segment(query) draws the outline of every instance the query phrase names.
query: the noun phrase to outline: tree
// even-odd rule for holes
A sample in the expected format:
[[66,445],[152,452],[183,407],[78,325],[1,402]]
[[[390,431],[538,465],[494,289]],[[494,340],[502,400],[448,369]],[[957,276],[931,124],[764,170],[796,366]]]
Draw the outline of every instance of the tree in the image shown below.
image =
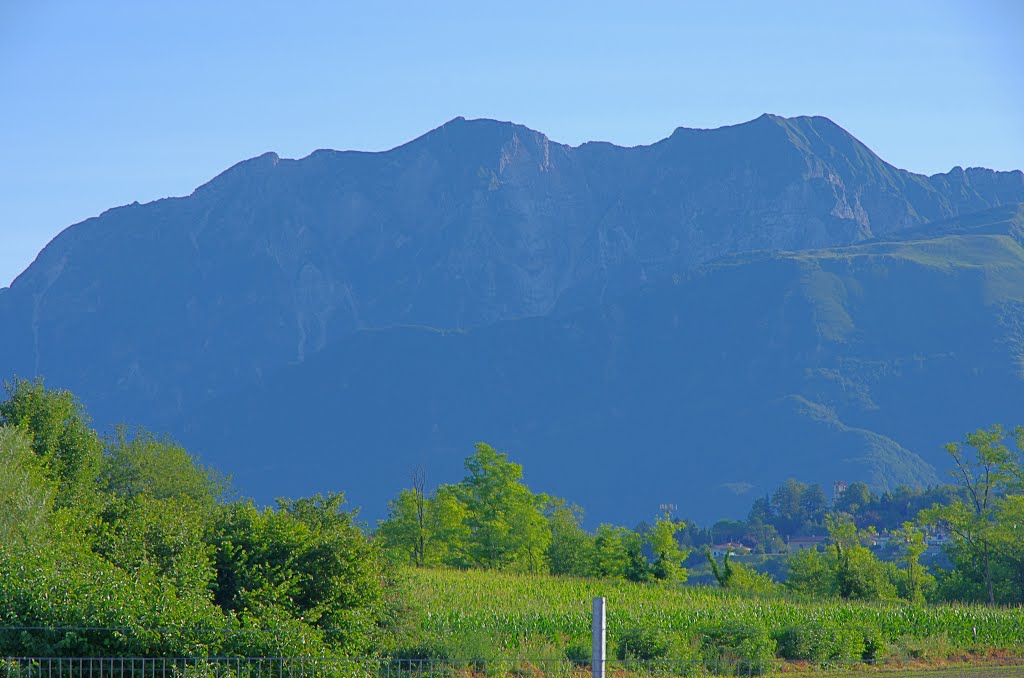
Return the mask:
[[444,485],[439,487],[434,498],[430,503],[430,509],[427,515],[427,531],[434,546],[427,552],[430,556],[429,564],[437,563],[460,568],[470,567],[474,564],[470,552],[471,533],[468,524],[468,509],[460,500],[458,489],[455,485]]
[[648,532],[647,537],[654,555],[654,561],[651,571],[656,579],[668,581],[685,581],[688,574],[682,563],[688,555],[679,545],[675,537],[676,533],[682,528],[684,524],[672,520],[670,516],[666,515],[656,521],[652,529]]
[[231,504],[223,511],[214,531],[213,541],[216,548],[216,579],[213,589],[215,602],[226,611],[238,615],[244,623],[262,623],[265,619],[284,621],[293,620],[319,630],[335,651],[357,653],[369,651],[385,612],[384,573],[378,548],[362,534],[355,522],[355,514],[342,510],[343,495],[333,494],[292,501],[280,499],[278,509],[259,510],[251,502]]
[[468,555],[476,565],[490,569],[506,569],[539,572],[547,571],[546,554],[552,536],[542,510],[546,497],[535,495],[522,483],[522,466],[509,461],[507,456],[484,443],[477,443],[476,452],[465,461],[467,476],[456,488],[457,496],[466,509],[465,523],[469,530]]
[[581,527],[582,511],[578,506],[568,506],[563,499],[551,499],[546,511],[551,531],[551,541],[547,553],[551,573],[561,575],[586,576],[591,575],[595,544],[595,539]]
[[772,522],[780,534],[788,537],[808,532],[810,530],[821,529],[827,503],[824,493],[819,485],[808,485],[793,479],[787,479],[772,495],[770,501],[770,511]]
[[393,559],[419,567],[424,566],[427,537],[426,532],[426,511],[424,506],[424,523],[419,521],[421,503],[414,489],[404,489],[399,492],[398,497],[388,503],[388,518],[379,523],[375,537],[380,540],[382,547]]
[[711,552],[711,548],[705,548],[704,552],[713,574],[720,587],[755,593],[770,593],[778,590],[779,586],[770,575],[757,572],[744,566],[740,563],[731,561],[729,550],[724,553],[721,567],[717,562]]
[[837,595],[834,567],[827,557],[814,549],[804,549],[792,554],[788,559],[789,574],[784,583],[788,588],[798,593],[814,598],[824,598]]
[[900,545],[902,552],[902,559],[906,566],[904,579],[905,585],[902,597],[914,603],[920,604],[925,602],[924,590],[934,585],[934,577],[928,574],[927,568],[920,563],[920,558],[927,548],[924,533],[917,529],[913,523],[905,522],[900,530],[893,531],[891,537]]
[[630,555],[628,546],[641,541],[636,534],[623,527],[618,527],[608,524],[600,524],[595,532],[591,571],[594,576],[602,577],[619,578],[625,577],[630,565]]
[[13,382],[5,383],[8,399],[0,403],[0,426],[11,426],[22,429],[30,438],[32,450],[43,460],[45,471],[56,483],[57,488],[55,507],[73,507],[84,510],[90,508],[95,495],[94,488],[101,461],[102,446],[99,437],[89,426],[89,417],[76,397],[70,391],[45,388],[42,378],[33,381],[15,378]]
[[40,458],[32,451],[28,435],[24,431],[8,426],[0,427],[0,543],[26,545],[38,542],[45,538],[46,527],[53,508],[55,489],[52,482],[46,478]]
[[862,513],[872,502],[873,498],[869,488],[866,483],[858,481],[850,483],[845,492],[835,500],[834,511],[849,513],[860,526],[859,519]]
[[[1000,500],[1000,493],[1020,483],[1022,476],[1019,456],[1009,449],[1005,442],[1007,434],[1001,426],[996,425],[988,429],[980,429],[967,435],[962,443],[948,443],[945,448],[955,464],[954,476],[958,479],[968,498],[967,502],[958,500],[947,506],[936,505],[920,514],[923,522],[943,527],[953,534],[957,542],[953,551],[964,561],[975,561],[980,572],[988,602],[994,605],[996,600],[992,572],[992,565],[998,521],[996,508]],[[1024,436],[1019,429],[1015,433],[1020,448]]]
[[167,438],[159,439],[153,434],[143,429],[138,429],[130,436],[125,426],[118,426],[108,443],[102,462],[99,478],[101,490],[127,498],[144,495],[154,499],[188,499],[209,509],[228,495],[229,479],[202,464],[184,448]]
[[835,589],[839,596],[845,598],[863,600],[875,600],[896,599],[897,593],[887,567],[861,543],[862,537],[873,537],[873,529],[861,534],[854,523],[846,521],[838,521],[829,516],[827,523],[831,544],[830,551],[834,554],[833,567],[836,584]]
[[792,590],[814,597],[839,596],[845,598],[863,600],[889,600],[898,597],[893,580],[896,576],[895,568],[889,563],[882,563],[861,541],[872,536],[872,531],[859,531],[852,521],[839,519],[829,516],[826,521],[831,543],[824,554],[811,549],[799,551],[789,558],[790,573],[786,585]]

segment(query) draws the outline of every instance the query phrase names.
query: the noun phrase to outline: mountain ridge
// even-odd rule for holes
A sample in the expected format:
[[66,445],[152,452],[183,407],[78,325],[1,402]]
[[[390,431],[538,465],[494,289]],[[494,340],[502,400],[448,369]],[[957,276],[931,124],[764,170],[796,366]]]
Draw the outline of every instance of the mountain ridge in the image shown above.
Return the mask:
[[[910,286],[924,282],[947,290],[996,340],[1015,343],[1017,253],[983,232],[987,218],[1015,238],[1024,173],[965,169],[924,178],[889,165],[841,127],[824,117],[782,118],[765,114],[753,121],[704,131],[680,128],[660,142],[627,148],[599,141],[573,147],[515,123],[457,118],[387,152],[318,150],[301,159],[283,159],[271,151],[236,164],[185,196],[119,207],[65,229],[0,296],[0,367],[8,375],[41,375],[81,396],[103,426],[118,421],[186,426],[195,412],[262,384],[363,332],[394,327],[429,327],[454,337],[538,318],[552,323],[614,309],[637,290],[697,284],[697,273],[723,270],[732,256],[738,272],[713,278],[768,286],[780,294],[762,303],[800,321],[767,343],[744,349],[761,370],[767,357],[811,372],[828,393],[835,383],[847,383],[880,409],[892,384],[872,393],[869,364],[853,354],[819,365],[816,351],[849,351],[857,347],[858,318],[877,319],[888,300],[874,292],[877,312],[857,306],[861,288],[878,265]],[[935,441],[872,414],[851,395],[829,433],[810,424],[790,395],[827,407],[814,393],[760,391],[750,406],[762,422],[776,417],[786,431],[810,441],[830,439],[848,457],[883,448],[897,469]],[[996,349],[948,336],[966,357],[936,367],[921,379],[961,378],[961,364],[1008,366],[1014,358]],[[632,426],[650,426],[668,437],[680,432],[618,402],[613,389],[596,410],[606,412],[604,421],[565,412],[579,430],[591,425],[613,438],[614,411],[632,412]],[[705,289],[719,306],[698,305],[707,322],[740,307],[783,328],[759,308],[742,305],[742,288]],[[632,350],[644,353],[644,341],[614,324],[589,323],[596,335],[578,346],[580,352],[613,350],[609,340],[629,336]],[[678,371],[688,360],[668,338],[639,370],[687,375]],[[919,317],[926,326],[941,326],[927,285],[899,298],[929,309]],[[885,370],[908,370],[908,357],[871,344]],[[803,361],[793,364],[771,341],[805,341]],[[727,362],[712,360],[716,347],[699,343],[708,360],[733,380],[744,380]],[[906,327],[895,345],[928,344],[928,337]],[[987,298],[1007,303],[1005,328],[993,320]],[[875,248],[854,266],[855,247]],[[929,240],[929,244],[898,243],[903,236]],[[589,369],[607,369],[593,354]],[[969,288],[948,287],[950,275]],[[506,345],[498,363],[516,354]],[[886,315],[887,322],[901,323],[899,314]]]

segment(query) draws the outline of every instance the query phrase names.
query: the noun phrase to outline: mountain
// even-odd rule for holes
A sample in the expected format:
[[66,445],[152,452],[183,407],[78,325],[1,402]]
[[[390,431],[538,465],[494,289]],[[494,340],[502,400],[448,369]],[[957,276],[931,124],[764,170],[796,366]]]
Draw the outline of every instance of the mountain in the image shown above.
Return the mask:
[[476,440],[487,440],[525,463],[528,482],[584,505],[595,520],[648,518],[661,502],[675,502],[688,514],[704,521],[737,511],[791,475],[830,486],[834,479],[865,479],[878,489],[940,483],[946,463],[942,444],[984,424],[1019,421],[1024,395],[1024,209],[1016,206],[987,215],[984,227],[963,230],[960,221],[942,225],[934,237],[797,252],[757,253],[718,260],[687,276],[651,283],[610,303],[563,315],[513,320],[462,332],[406,327],[358,331],[298,365],[281,370],[256,388],[208,403],[178,424],[186,439],[234,467],[242,487],[262,486],[269,476],[282,494],[344,486],[355,501],[371,507],[407,483],[407,470],[422,463],[434,479],[458,479],[460,463]]
[[[362,503],[383,505],[379,468],[394,472],[410,454],[452,470],[477,438],[505,445],[529,462],[539,488],[588,459],[595,476],[621,482],[641,447],[661,451],[649,473],[664,481],[706,466],[708,483],[762,489],[769,475],[861,474],[879,484],[935,479],[933,442],[963,433],[947,419],[932,434],[886,399],[889,393],[932,401],[936,385],[963,394],[959,379],[983,368],[1010,374],[1001,394],[1019,386],[1005,347],[1013,345],[1016,205],[1024,200],[1024,173],[969,169],[926,178],[893,168],[828,119],[767,117],[715,130],[681,129],[650,147],[621,148],[603,142],[567,147],[521,125],[459,118],[401,147],[382,153],[318,151],[299,161],[266,154],[236,165],[186,197],[120,207],[64,230],[0,298],[0,373],[34,375],[77,391],[102,425],[119,420],[165,426],[243,480],[242,489],[264,499],[274,492],[299,493],[338,474],[337,488],[367,482]],[[693,432],[716,411],[722,446],[751,448],[741,475],[713,478],[719,446]],[[941,310],[953,302],[993,340],[971,343],[967,333],[922,353],[946,324]],[[757,457],[758,427],[791,449]],[[973,233],[974,218],[1002,224],[1000,234]],[[629,507],[649,494],[638,485],[619,494]],[[998,305],[992,306],[992,276],[1006,276]],[[922,355],[931,367],[920,374],[909,369]],[[913,312],[892,311],[895,298]],[[327,415],[319,425],[303,412]]]

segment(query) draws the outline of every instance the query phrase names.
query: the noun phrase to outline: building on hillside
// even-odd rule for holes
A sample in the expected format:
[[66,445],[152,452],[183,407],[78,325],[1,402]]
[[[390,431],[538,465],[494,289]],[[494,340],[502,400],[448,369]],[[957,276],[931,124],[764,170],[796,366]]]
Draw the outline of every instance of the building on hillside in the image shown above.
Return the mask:
[[801,537],[791,537],[787,539],[787,545],[790,552],[812,549],[817,550],[825,540],[825,537],[819,536],[805,536]]
[[744,555],[750,555],[751,549],[741,543],[731,542],[727,542],[722,544],[714,545],[711,549],[711,553],[713,557],[724,557],[727,553],[731,556]]
[[848,488],[848,483],[844,480],[837,480],[833,482],[833,506],[835,506],[839,499],[844,495]]
[[862,544],[867,547],[882,550],[888,547],[891,537],[890,533],[882,533],[880,534],[873,535],[862,540]]

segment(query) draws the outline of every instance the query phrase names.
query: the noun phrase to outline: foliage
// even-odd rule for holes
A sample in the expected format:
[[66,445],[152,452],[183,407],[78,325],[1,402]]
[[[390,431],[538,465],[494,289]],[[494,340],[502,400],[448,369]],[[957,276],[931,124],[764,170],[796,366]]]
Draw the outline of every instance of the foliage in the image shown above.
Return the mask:
[[586,532],[581,526],[582,509],[575,506],[567,506],[563,500],[552,498],[546,512],[551,532],[551,540],[547,555],[551,574],[586,576],[591,574],[596,545],[594,537]]
[[87,424],[89,418],[70,392],[46,389],[40,381],[19,380],[8,386],[9,398],[0,404],[0,585],[0,654],[7,656],[316,656],[368,652],[381,645],[380,628],[393,612],[384,595],[385,573],[376,546],[359,530],[352,513],[341,510],[342,495],[281,502],[277,509],[258,510],[249,502],[228,503],[227,481],[173,442],[140,431],[130,437],[122,427],[105,444]]
[[905,599],[917,604],[923,604],[928,594],[932,593],[935,587],[935,577],[928,572],[928,568],[920,563],[920,559],[926,550],[927,546],[924,533],[911,522],[906,522],[901,529],[892,532],[891,536],[899,545],[901,552],[902,560],[906,567],[901,572],[897,585],[900,590],[900,596]]
[[831,542],[824,554],[810,549],[801,551],[790,557],[790,574],[786,585],[792,590],[808,596],[819,597],[837,596],[857,600],[891,600],[897,598],[896,581],[900,575],[891,563],[882,562],[862,542],[875,536],[872,530],[859,531],[851,521],[828,517],[826,521]]
[[985,599],[991,604],[998,602],[1024,602],[1024,594],[1021,588],[1013,586],[1007,591],[1002,583],[1017,578],[1013,574],[1024,559],[1020,538],[1024,534],[1014,517],[1019,514],[1020,500],[1010,493],[1020,490],[1024,477],[1020,451],[1024,451],[1024,427],[1014,430],[1017,450],[1012,450],[1007,443],[1008,434],[999,424],[987,429],[980,429],[967,435],[962,443],[950,443],[945,447],[955,466],[954,472],[967,498],[945,506],[936,505],[920,514],[925,523],[945,529],[953,536],[954,544],[949,552],[956,566],[956,573],[946,576],[940,589],[945,597],[969,600]]
[[765,594],[776,593],[780,591],[780,585],[770,576],[746,567],[741,563],[731,560],[731,554],[727,551],[723,557],[722,566],[718,564],[708,547],[705,551],[705,556],[712,570],[713,575],[720,586],[737,591]]
[[[389,505],[388,519],[380,522],[375,536],[391,561],[419,566],[438,566],[623,578],[633,581],[646,581],[652,578],[675,582],[685,581],[687,573],[681,564],[688,554],[676,537],[686,524],[664,518],[644,533],[602,523],[592,535],[581,527],[582,510],[559,498],[531,492],[522,481],[522,467],[482,442],[464,464],[468,473],[461,483],[440,486],[432,495],[427,495],[419,475],[413,474],[413,488],[403,490]],[[644,553],[645,545],[650,547],[655,562],[649,563]]]
[[455,489],[455,494],[466,509],[465,523],[469,533],[467,553],[472,562],[480,567],[538,572],[547,571],[545,556],[551,537],[547,522],[542,512],[546,497],[534,495],[522,482],[522,466],[509,461],[506,454],[500,453],[484,443],[477,443],[476,452],[465,461],[467,476]]
[[881,659],[903,639],[915,639],[921,643],[941,636],[950,655],[987,647],[1017,654],[1024,651],[1020,629],[1024,624],[1024,609],[952,605],[911,606],[902,601],[870,601],[792,598],[780,593],[757,595],[720,588],[672,587],[615,580],[521,574],[476,570],[417,569],[409,572],[410,623],[422,639],[487,632],[492,639],[496,659],[515,655],[520,644],[540,637],[561,644],[563,656],[574,645],[573,656],[585,657],[590,631],[590,600],[598,595],[606,598],[610,656],[660,655],[663,661],[703,660],[709,668],[742,665],[765,670],[776,656],[828,662]]
[[353,514],[341,510],[343,495],[336,494],[295,501],[280,501],[278,510],[258,509],[250,502],[233,504],[224,510],[215,528],[212,540],[216,550],[216,581],[213,594],[214,601],[222,608],[259,623],[267,616],[297,620],[325,632],[324,639],[336,652],[367,651],[371,646],[374,619],[384,602],[383,585],[377,549],[354,524]]
[[25,545],[39,541],[42,537],[52,510],[55,487],[47,478],[40,459],[31,448],[31,439],[24,431],[8,426],[0,427],[0,543],[9,544],[19,543]]
[[654,555],[654,562],[651,568],[651,572],[654,578],[670,582],[685,581],[687,577],[687,570],[680,565],[689,554],[681,548],[676,540],[676,533],[685,525],[672,520],[669,515],[657,520],[647,536]]
[[99,476],[101,487],[105,492],[127,498],[144,495],[157,500],[170,499],[186,499],[201,505],[208,512],[217,502],[226,499],[230,480],[214,470],[200,464],[197,458],[172,440],[162,439],[143,429],[138,429],[131,438],[125,426],[118,426],[113,437],[107,443]]
[[5,385],[8,398],[0,403],[0,426],[11,426],[22,429],[30,437],[32,450],[42,459],[47,474],[56,484],[56,507],[87,507],[95,496],[94,486],[101,461],[102,446],[98,435],[90,428],[88,415],[73,394],[65,390],[46,389],[41,378],[33,381],[17,378]]

